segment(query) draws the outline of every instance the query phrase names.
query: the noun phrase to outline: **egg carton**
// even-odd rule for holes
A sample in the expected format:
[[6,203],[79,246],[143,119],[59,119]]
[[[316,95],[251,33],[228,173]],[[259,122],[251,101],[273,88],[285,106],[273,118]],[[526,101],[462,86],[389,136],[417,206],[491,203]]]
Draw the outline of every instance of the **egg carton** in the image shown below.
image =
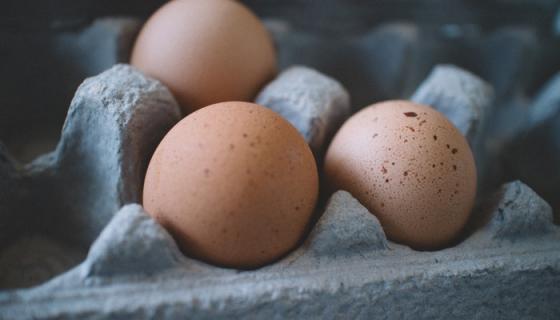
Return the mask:
[[[337,191],[319,211],[319,218],[294,252],[267,266],[254,270],[221,269],[184,256],[168,233],[145,213],[139,203],[143,176],[149,157],[165,133],[181,118],[173,95],[161,84],[126,65],[118,65],[84,82],[75,93],[56,149],[23,166],[13,159],[5,148],[0,148],[0,247],[0,319],[105,318],[325,318],[505,318],[558,319],[560,306],[555,300],[560,294],[560,230],[553,222],[552,208],[526,184],[514,180],[491,192],[484,192],[462,239],[449,248],[431,252],[419,252],[387,240],[377,219],[347,192]],[[480,190],[492,190],[504,181],[501,175],[492,176],[494,166],[503,167],[501,155],[533,146],[534,141],[544,141],[553,155],[560,97],[560,78],[553,78],[532,102],[506,104],[519,107],[502,112],[508,85],[490,85],[473,74],[453,65],[438,65],[419,86],[412,79],[419,78],[425,62],[407,67],[403,63],[413,56],[414,26],[399,24],[386,25],[357,38],[330,45],[333,50],[351,41],[357,53],[371,47],[391,53],[372,55],[367,70],[384,70],[366,85],[376,88],[373,94],[342,76],[351,92],[350,96],[340,82],[316,70],[303,66],[287,68],[290,62],[300,62],[329,73],[335,64],[319,48],[313,54],[310,46],[324,40],[291,29],[281,21],[267,22],[275,37],[283,72],[262,90],[256,100],[283,115],[302,133],[319,160],[331,135],[358,104],[351,105],[348,97],[407,97],[440,110],[465,134],[474,151],[482,178]],[[539,169],[527,172],[541,176]],[[538,154],[526,161],[533,164]],[[559,172],[548,172],[553,179]],[[323,60],[313,60],[323,54]],[[23,230],[33,230],[22,236]]]

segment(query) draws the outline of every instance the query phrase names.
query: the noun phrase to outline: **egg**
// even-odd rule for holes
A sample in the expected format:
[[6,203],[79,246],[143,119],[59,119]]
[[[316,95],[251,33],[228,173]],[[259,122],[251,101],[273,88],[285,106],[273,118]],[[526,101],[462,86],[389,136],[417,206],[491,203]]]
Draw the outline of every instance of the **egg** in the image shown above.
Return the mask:
[[295,128],[275,112],[255,104],[243,102],[224,102],[205,107],[186,117],[170,130],[157,148],[150,162],[145,179],[143,194],[143,204],[146,210],[175,237],[180,247],[186,254],[217,265],[238,268],[254,268],[272,262],[288,252],[296,245],[304,233],[317,201],[319,184],[316,163],[309,147]]
[[326,154],[324,166],[327,180],[331,188],[345,190],[351,193],[378,218],[389,239],[417,249],[439,249],[455,239],[465,225],[473,206],[476,193],[476,169],[471,149],[462,134],[441,113],[429,107],[406,101],[388,101],[372,105],[358,112],[345,122],[333,139]]
[[131,64],[147,74],[163,82],[172,92],[182,107],[185,114],[214,103],[234,100],[251,101],[263,85],[276,74],[276,55],[272,40],[261,21],[248,9],[239,2],[231,0],[174,0],[161,7],[146,23],[139,34],[132,51]]

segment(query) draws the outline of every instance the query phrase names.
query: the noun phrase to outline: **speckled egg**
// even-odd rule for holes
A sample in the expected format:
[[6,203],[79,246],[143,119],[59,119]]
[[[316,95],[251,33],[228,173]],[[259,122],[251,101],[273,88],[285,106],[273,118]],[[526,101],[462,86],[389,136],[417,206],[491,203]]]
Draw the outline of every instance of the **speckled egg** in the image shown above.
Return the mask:
[[275,112],[255,104],[243,102],[226,102],[208,106],[193,113],[182,120],[166,135],[156,150],[149,164],[145,180],[143,195],[143,204],[146,210],[171,233],[186,254],[217,265],[239,268],[254,268],[271,262],[290,251],[302,237],[314,209],[318,195],[318,174],[315,160],[307,144],[295,128]]
[[341,189],[349,191],[378,218],[387,236],[392,240],[419,249],[436,249],[445,246],[459,234],[468,219],[474,203],[476,192],[476,169],[471,149],[463,136],[444,115],[429,107],[405,101],[388,101],[372,105],[360,111],[345,122],[332,141],[325,158],[325,173],[330,187],[335,190]]

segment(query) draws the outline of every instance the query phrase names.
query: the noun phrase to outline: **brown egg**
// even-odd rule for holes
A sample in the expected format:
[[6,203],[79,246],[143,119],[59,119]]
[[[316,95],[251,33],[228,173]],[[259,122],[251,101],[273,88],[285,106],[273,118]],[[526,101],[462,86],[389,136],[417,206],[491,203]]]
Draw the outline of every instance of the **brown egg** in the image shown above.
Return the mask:
[[234,100],[251,101],[263,85],[276,74],[276,58],[272,40],[261,21],[240,2],[229,0],[174,0],[164,5],[149,19],[141,31],[136,41],[130,63],[152,77],[160,80],[169,87],[186,113],[214,103]]
[[172,233],[185,253],[212,263],[229,267],[252,268],[269,263],[283,255],[295,246],[303,234],[314,209],[318,194],[318,175],[315,161],[310,149],[296,129],[280,116],[268,109],[255,104],[242,102],[227,102],[212,105],[192,113],[177,124],[165,137],[156,150],[150,162],[144,184],[143,203],[147,211]]
[[469,145],[460,132],[439,112],[429,107],[405,101],[388,101],[370,106],[357,113],[345,122],[334,138],[326,154],[325,165],[326,176],[333,189],[344,189],[351,193],[380,220],[386,234],[394,241],[420,249],[436,249],[448,244],[462,229],[471,213],[476,193],[476,168]]

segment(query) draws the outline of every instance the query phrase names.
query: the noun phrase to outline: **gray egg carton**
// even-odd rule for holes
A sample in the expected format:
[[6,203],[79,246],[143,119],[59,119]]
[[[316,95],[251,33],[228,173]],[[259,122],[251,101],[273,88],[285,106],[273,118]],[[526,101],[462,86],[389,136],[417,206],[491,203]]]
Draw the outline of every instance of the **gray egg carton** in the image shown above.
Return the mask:
[[[500,89],[469,72],[452,65],[437,65],[420,85],[411,80],[420,73],[405,70],[394,60],[405,61],[410,52],[397,45],[385,66],[378,56],[371,56],[389,82],[376,88],[393,97],[403,97],[432,106],[445,114],[467,138],[474,151],[481,176],[479,203],[462,237],[448,249],[424,253],[387,240],[377,219],[347,192],[337,191],[319,210],[318,219],[297,249],[277,261],[257,270],[234,270],[211,266],[181,254],[171,236],[138,206],[145,168],[156,145],[181,116],[176,101],[163,85],[123,63],[83,82],[73,97],[57,148],[24,166],[14,160],[3,146],[0,152],[0,319],[105,319],[248,318],[473,319],[557,319],[560,315],[560,228],[553,223],[552,207],[523,182],[505,180],[493,170],[510,150],[524,150],[543,140],[553,156],[559,154],[557,129],[560,125],[560,77],[553,78],[536,98],[509,110],[506,118],[501,110]],[[279,48],[282,73],[262,90],[256,101],[282,114],[301,132],[320,160],[329,138],[351,111],[350,96],[340,82],[307,66],[288,67],[288,62],[303,62],[291,57],[291,50],[311,54],[301,47],[311,36],[295,32],[281,22],[269,22]],[[390,24],[351,41],[367,46],[390,47],[414,38],[411,26]],[[547,176],[533,167],[539,156],[524,156],[525,162],[512,162],[536,176]],[[395,88],[400,82],[418,89]],[[84,30],[82,39],[98,31]],[[553,181],[559,170],[549,173]],[[106,52],[118,52],[112,45]],[[401,82],[405,73],[411,79]],[[370,85],[381,81],[376,77]]]

